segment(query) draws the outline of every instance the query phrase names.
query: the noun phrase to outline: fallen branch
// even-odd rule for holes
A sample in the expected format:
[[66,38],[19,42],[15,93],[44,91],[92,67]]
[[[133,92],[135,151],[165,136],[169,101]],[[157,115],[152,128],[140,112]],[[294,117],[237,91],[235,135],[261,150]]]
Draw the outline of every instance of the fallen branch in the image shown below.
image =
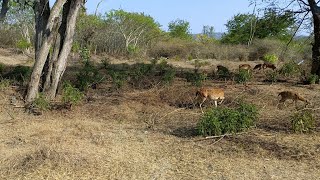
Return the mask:
[[201,141],[211,139],[218,138],[222,138],[218,140],[220,140],[225,137],[228,136],[234,136],[244,134],[250,132],[248,131],[244,132],[230,134],[226,134],[213,136],[208,136],[204,138],[196,140],[194,141]]

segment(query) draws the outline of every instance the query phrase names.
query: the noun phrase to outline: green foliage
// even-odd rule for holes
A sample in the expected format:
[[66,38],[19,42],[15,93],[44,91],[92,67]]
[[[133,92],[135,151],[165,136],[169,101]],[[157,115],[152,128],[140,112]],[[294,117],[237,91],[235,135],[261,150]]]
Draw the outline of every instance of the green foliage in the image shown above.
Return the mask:
[[235,15],[232,19],[227,22],[226,26],[228,32],[223,36],[221,41],[224,43],[239,44],[246,44],[250,39],[254,29],[254,37],[259,39],[268,38],[275,38],[283,40],[287,40],[292,34],[291,30],[295,23],[294,14],[288,11],[281,14],[274,9],[269,8],[265,10],[263,17],[257,17],[251,14],[239,14]]
[[34,100],[33,105],[37,108],[41,110],[46,110],[50,109],[51,106],[49,101],[47,100],[43,94],[44,93],[39,93],[38,97]]
[[300,68],[299,65],[292,61],[289,61],[285,63],[280,70],[280,73],[287,77],[295,75],[299,73],[300,72]]
[[5,67],[6,66],[2,63],[0,63],[0,74],[2,77]]
[[220,107],[216,108],[212,108],[205,112],[197,125],[198,133],[204,136],[218,135],[230,133],[236,133],[241,132],[253,126],[258,116],[258,112],[256,107],[254,105],[245,103],[241,101],[237,108],[224,108]]
[[202,85],[203,81],[205,81],[207,79],[207,75],[203,73],[195,72],[192,73],[188,72],[186,77],[187,81],[192,83],[192,85],[194,85],[198,87],[200,87]]
[[77,104],[83,99],[84,95],[78,88],[73,87],[71,83],[65,82],[67,83],[64,83],[62,95],[62,101],[65,103]]
[[80,55],[83,61],[82,62],[82,67],[77,74],[77,83],[76,87],[80,89],[81,91],[85,91],[92,85],[99,82],[98,81],[101,79],[101,76],[97,68],[90,60],[90,54],[89,50],[85,49],[82,49]]
[[216,74],[218,78],[229,78],[231,75],[231,73],[228,68],[224,67],[225,68],[221,68],[217,70]]
[[135,63],[134,69],[132,75],[135,80],[139,80],[140,79],[144,76],[150,75],[153,70],[154,70],[155,66],[155,64],[149,64],[141,63],[137,63],[136,65]]
[[171,84],[174,79],[176,74],[176,70],[171,65],[170,66],[166,60],[162,60],[164,61],[161,61],[157,67],[159,69],[160,73],[160,74],[162,77],[162,81],[166,83],[167,84]]
[[307,80],[309,84],[314,84],[318,82],[319,80],[319,76],[315,74],[310,74]]
[[1,79],[0,82],[0,90],[3,90],[9,87],[11,83],[12,82],[8,79]]
[[119,71],[111,70],[107,73],[111,76],[112,79],[113,87],[118,90],[119,89],[124,85],[127,80],[128,75],[127,74],[127,73],[123,71]]
[[252,77],[252,73],[249,69],[249,72],[248,70],[240,69],[238,74],[236,74],[236,82],[239,83],[245,83],[249,81]]
[[266,54],[263,56],[263,60],[272,64],[274,64],[278,62],[278,56],[274,54]]
[[16,47],[20,49],[21,50],[26,50],[26,49],[31,47],[31,43],[29,42],[25,39],[21,39],[16,43]]
[[176,19],[178,20],[172,21],[170,22],[168,26],[169,30],[169,35],[174,38],[187,39],[192,39],[192,37],[190,31],[190,23],[184,20]]
[[31,68],[27,66],[23,66],[19,65],[15,67],[14,66],[13,70],[12,70],[4,76],[6,78],[18,81],[18,82],[22,82],[22,83],[26,82],[29,78],[31,74]]
[[268,81],[274,83],[278,81],[279,77],[279,73],[276,71],[268,71],[266,75]]
[[296,113],[292,116],[291,117],[291,121],[292,129],[295,131],[293,132],[298,132],[302,133],[309,132],[315,128],[315,119],[313,115],[311,110],[303,110],[301,111]]

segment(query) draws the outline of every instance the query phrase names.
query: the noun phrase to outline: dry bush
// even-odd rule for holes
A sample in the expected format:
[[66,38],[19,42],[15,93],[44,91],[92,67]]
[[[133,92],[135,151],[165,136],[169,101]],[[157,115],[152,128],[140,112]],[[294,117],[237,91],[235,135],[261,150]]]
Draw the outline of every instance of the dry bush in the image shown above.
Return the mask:
[[172,39],[174,40],[166,41],[160,41],[150,48],[149,53],[148,53],[150,57],[160,58],[161,57],[167,57],[174,58],[172,57],[186,58],[188,55],[188,50],[186,45],[186,41],[178,39]]
[[258,60],[262,60],[265,54],[274,54],[278,56],[280,55],[282,50],[284,50],[285,46],[284,45],[281,41],[277,40],[265,39],[255,39],[250,47],[249,60],[253,60],[251,61]]
[[17,41],[20,39],[21,39],[21,34],[17,31],[10,29],[0,29],[0,43],[1,41],[0,46],[2,48],[15,48],[16,46]]

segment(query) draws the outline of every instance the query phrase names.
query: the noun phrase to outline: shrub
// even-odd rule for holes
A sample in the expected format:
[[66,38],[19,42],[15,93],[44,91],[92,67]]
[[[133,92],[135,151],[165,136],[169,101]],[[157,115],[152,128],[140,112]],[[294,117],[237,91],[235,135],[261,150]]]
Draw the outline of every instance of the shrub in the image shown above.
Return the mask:
[[85,91],[92,85],[98,83],[98,82],[101,78],[101,77],[97,68],[93,64],[93,63],[89,61],[85,61],[84,63],[83,61],[83,66],[79,71],[77,75],[77,82],[76,87],[80,89],[81,91]]
[[218,68],[216,75],[217,73],[217,77],[220,78],[228,78],[232,75],[231,74],[228,68],[224,67],[219,69]]
[[293,128],[294,132],[298,132],[302,133],[309,132],[313,129],[314,129],[315,125],[315,119],[313,115],[311,110],[303,110],[302,111],[295,113],[292,117],[291,115],[291,120],[292,130]]
[[278,81],[279,77],[279,73],[276,71],[268,71],[266,75],[267,79],[267,81],[274,83]]
[[286,62],[282,67],[280,70],[280,73],[287,77],[295,75],[298,73],[299,73],[300,70],[299,65],[292,61],[288,61],[290,62]]
[[116,89],[120,89],[125,83],[127,79],[128,75],[127,76],[126,72],[118,71],[111,70],[107,73],[110,75],[112,79],[113,87]]
[[192,73],[188,72],[186,77],[187,81],[193,83],[191,84],[199,87],[202,85],[203,81],[205,81],[207,77],[208,76],[204,73],[194,72]]
[[0,63],[0,74],[2,77],[5,67],[6,66],[2,63]]
[[253,126],[256,119],[257,119],[258,113],[257,109],[254,105],[248,104],[241,102],[238,108],[225,108],[219,107],[210,109],[204,113],[197,125],[198,132],[202,135],[205,136],[218,135],[230,133],[234,133],[241,132]]
[[35,107],[41,110],[46,110],[50,109],[51,106],[49,101],[48,101],[42,93],[39,93],[39,96],[35,99],[33,103],[34,107]]
[[31,68],[27,66],[22,66],[21,65],[14,67],[13,70],[12,70],[5,75],[4,77],[9,79],[16,80],[16,81],[24,83],[25,82],[28,80],[31,74]]
[[277,63],[279,58],[278,57],[277,55],[273,54],[266,54],[263,56],[263,60],[272,64],[273,64]]
[[16,43],[16,47],[21,50],[23,51],[31,47],[31,43],[29,42],[25,39],[22,39],[20,40]]
[[307,80],[309,84],[314,84],[319,81],[319,76],[315,74],[311,74],[310,76],[309,74],[308,80]]
[[245,83],[249,81],[252,77],[252,72],[247,70],[241,69],[240,69],[238,74],[236,76],[236,82],[239,83]]
[[74,87],[69,83],[67,82],[68,83],[64,83],[62,95],[62,101],[65,103],[78,104],[82,99],[84,95],[79,89]]
[[3,90],[9,87],[11,83],[12,82],[8,79],[1,79],[0,84],[0,90]]

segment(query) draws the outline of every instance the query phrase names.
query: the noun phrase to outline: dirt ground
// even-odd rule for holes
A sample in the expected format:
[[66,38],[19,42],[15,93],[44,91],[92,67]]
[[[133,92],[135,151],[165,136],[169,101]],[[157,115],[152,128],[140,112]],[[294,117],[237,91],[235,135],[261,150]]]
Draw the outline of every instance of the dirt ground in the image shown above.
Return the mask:
[[[95,90],[90,90],[87,94],[87,98],[83,103],[68,110],[60,110],[46,111],[40,116],[35,116],[26,112],[21,108],[11,105],[10,102],[13,97],[20,99],[15,86],[0,90],[0,179],[200,179],[296,179],[320,179],[320,133],[319,112],[317,108],[320,104],[320,85],[301,85],[291,82],[270,84],[261,82],[255,79],[246,87],[242,85],[208,80],[205,85],[213,87],[221,87],[225,89],[226,99],[222,106],[226,106],[236,99],[241,98],[256,105],[259,109],[259,119],[255,127],[246,133],[221,138],[207,139],[196,134],[196,125],[202,113],[198,107],[188,106],[193,103],[196,89],[183,79],[176,78],[172,86],[156,86],[150,89],[142,90],[126,89],[119,92],[110,91],[108,82],[102,84]],[[277,94],[283,90],[294,90],[310,100],[316,117],[317,125],[315,132],[308,134],[292,133],[289,117],[296,111],[292,104],[282,109],[277,108]],[[27,61],[12,54],[3,53],[3,48],[0,52],[0,62],[7,62],[10,58],[10,65],[23,64]],[[213,61],[212,65],[208,69],[216,64],[237,67],[238,63]],[[249,62],[253,64],[258,62]]]

